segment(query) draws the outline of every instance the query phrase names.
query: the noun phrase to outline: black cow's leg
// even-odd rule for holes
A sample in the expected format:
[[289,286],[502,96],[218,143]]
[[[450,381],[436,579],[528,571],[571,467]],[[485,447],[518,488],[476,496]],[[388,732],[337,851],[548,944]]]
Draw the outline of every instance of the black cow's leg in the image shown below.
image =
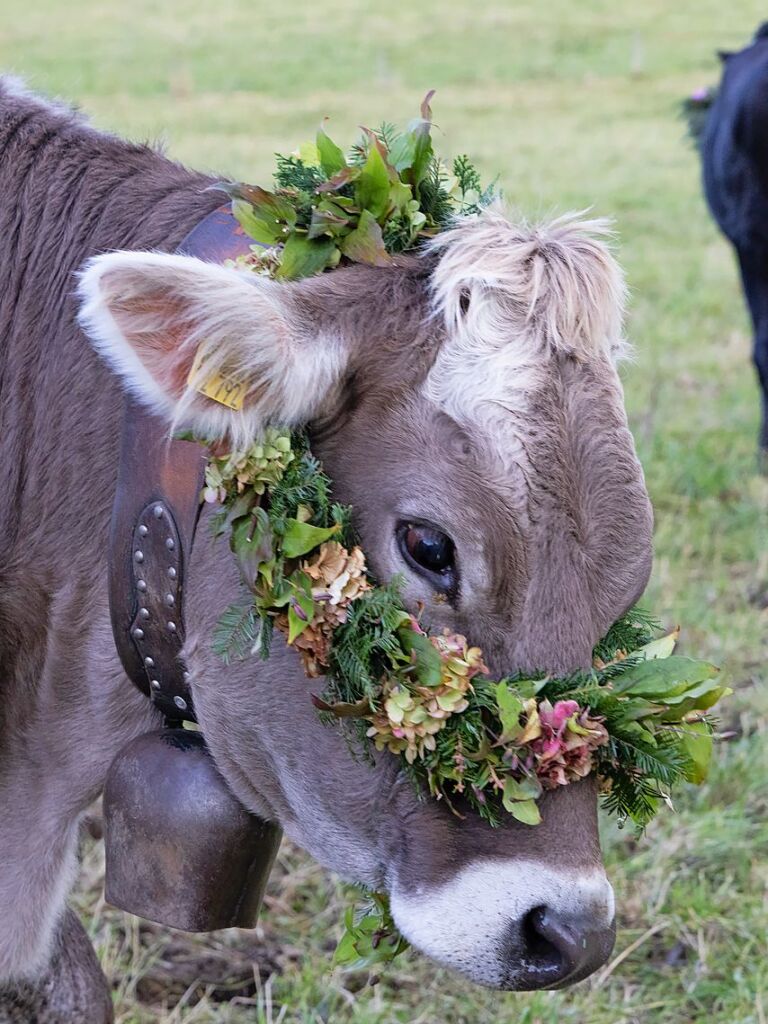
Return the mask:
[[757,374],[761,393],[761,418],[758,438],[760,467],[764,472],[768,472],[768,259],[757,258],[738,252],[743,285],[752,319],[754,332],[753,347],[753,359]]
[[73,911],[68,909],[65,913],[58,931],[50,963],[41,977],[33,982],[24,982],[0,988],[0,1024],[112,1024],[114,1017],[109,989],[91,944],[81,923]]
[[753,356],[762,392],[762,413],[759,437],[759,454],[761,470],[768,475],[768,322],[764,321],[760,332],[756,331]]

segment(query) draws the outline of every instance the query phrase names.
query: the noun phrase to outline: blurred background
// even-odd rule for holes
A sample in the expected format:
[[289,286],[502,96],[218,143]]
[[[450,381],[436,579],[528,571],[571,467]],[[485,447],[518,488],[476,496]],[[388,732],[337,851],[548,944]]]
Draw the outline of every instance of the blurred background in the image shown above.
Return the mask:
[[331,973],[329,965],[346,900],[338,884],[285,844],[258,931],[192,937],[143,924],[103,905],[100,844],[84,837],[82,882],[75,898],[115,987],[118,1024],[353,1022],[360,1024],[505,1024],[766,1023],[768,1004],[768,481],[756,473],[758,396],[750,360],[750,334],[732,254],[708,217],[700,191],[698,159],[678,113],[682,98],[719,77],[716,48],[741,48],[768,12],[747,0],[633,4],[594,0],[449,5],[445,0],[346,0],[263,2],[256,0],[68,0],[0,0],[0,68],[22,75],[32,88],[76,102],[103,130],[161,143],[173,158],[221,175],[269,185],[276,151],[291,152],[328,114],[333,138],[350,144],[359,125],[410,119],[427,89],[435,88],[436,146],[448,156],[468,152],[487,178],[497,175],[510,205],[530,218],[585,207],[614,218],[632,295],[628,329],[637,357],[623,372],[631,421],[657,513],[655,571],[645,602],[670,625],[683,624],[683,648],[723,665],[738,693],[723,706],[715,771],[706,788],[680,794],[677,814],[661,814],[642,839],[606,823],[604,840],[617,895],[619,932],[614,960],[593,978],[569,992],[511,996],[477,990],[411,953],[372,987],[363,976]]

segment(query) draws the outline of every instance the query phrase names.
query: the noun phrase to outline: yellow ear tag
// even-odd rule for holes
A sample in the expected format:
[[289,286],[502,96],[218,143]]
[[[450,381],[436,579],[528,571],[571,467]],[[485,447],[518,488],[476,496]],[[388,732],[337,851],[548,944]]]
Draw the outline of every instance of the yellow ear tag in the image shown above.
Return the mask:
[[[205,379],[201,384],[193,385],[196,391],[214,401],[234,411],[240,411],[243,406],[247,390],[246,382],[238,380],[224,372],[218,372]],[[187,381],[191,385],[201,366],[202,360],[200,350],[198,350],[192,365]]]

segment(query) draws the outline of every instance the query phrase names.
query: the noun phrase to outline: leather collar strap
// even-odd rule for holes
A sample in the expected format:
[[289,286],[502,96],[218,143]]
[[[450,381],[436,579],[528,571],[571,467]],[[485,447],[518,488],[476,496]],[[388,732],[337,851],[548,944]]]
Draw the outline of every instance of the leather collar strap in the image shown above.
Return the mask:
[[[109,596],[111,620],[116,647],[128,678],[173,722],[196,720],[188,684],[188,673],[180,655],[184,640],[183,598],[185,573],[198,522],[207,451],[193,442],[169,439],[167,423],[126,397],[118,478],[109,539]],[[253,243],[236,221],[226,206],[206,216],[181,243],[177,252],[219,263],[247,252]]]

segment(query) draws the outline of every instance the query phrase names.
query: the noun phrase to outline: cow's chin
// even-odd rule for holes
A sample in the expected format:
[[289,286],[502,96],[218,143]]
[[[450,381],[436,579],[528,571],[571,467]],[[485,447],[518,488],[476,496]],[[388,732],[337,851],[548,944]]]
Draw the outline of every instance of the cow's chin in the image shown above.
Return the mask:
[[425,885],[415,890],[400,888],[396,882],[391,891],[391,909],[398,928],[418,950],[483,987],[520,991],[566,987],[585,978],[608,960],[615,938],[613,890],[602,870],[594,869],[581,873],[543,866],[532,861],[504,861],[487,859],[470,864],[440,886]]

